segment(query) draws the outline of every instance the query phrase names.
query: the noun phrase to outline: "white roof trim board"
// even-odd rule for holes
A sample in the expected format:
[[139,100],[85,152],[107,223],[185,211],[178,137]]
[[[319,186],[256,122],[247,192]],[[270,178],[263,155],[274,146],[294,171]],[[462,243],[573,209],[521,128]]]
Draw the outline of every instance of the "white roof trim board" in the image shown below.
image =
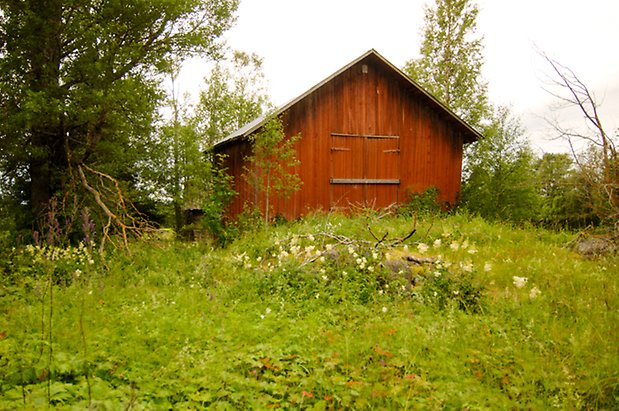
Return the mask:
[[[457,115],[450,109],[424,89],[401,70],[387,60],[374,49],[370,50],[317,84],[301,95],[293,99],[287,103],[275,109],[270,115],[280,115],[294,105],[327,83],[353,66],[371,55],[375,56],[381,61],[392,69],[404,79],[412,85],[420,92],[437,105],[465,128],[478,138],[482,138],[481,134]],[[260,116],[245,125],[221,140],[215,143],[215,147],[225,145],[235,140],[248,136],[261,127],[268,117]]]

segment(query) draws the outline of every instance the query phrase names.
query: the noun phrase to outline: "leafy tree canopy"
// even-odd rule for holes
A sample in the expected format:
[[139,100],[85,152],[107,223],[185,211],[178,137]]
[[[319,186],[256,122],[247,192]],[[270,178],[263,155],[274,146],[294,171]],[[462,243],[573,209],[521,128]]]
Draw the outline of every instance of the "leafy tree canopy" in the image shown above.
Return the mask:
[[482,38],[475,35],[478,7],[469,0],[437,0],[435,8],[425,7],[425,24],[422,31],[423,41],[420,50],[421,57],[407,62],[403,70],[412,78],[419,83],[471,125],[478,126],[488,112],[487,85],[481,78],[481,71],[483,63],[483,49]]
[[0,107],[4,120],[0,126],[0,161],[5,191],[10,190],[18,203],[27,205],[35,219],[43,214],[52,197],[68,190],[75,192],[75,170],[87,165],[121,180],[131,181],[132,170],[140,151],[140,137],[150,130],[157,104],[162,95],[158,86],[161,79],[159,75],[173,63],[195,53],[217,58],[221,45],[220,36],[233,22],[238,0],[104,0],[94,1],[32,0],[20,1],[0,0]]

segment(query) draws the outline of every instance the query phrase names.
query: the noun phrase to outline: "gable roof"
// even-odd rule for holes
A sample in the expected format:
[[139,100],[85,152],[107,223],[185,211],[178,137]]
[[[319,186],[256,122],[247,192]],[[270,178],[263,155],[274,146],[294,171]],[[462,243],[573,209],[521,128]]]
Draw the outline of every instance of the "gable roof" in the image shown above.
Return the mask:
[[[304,93],[285,104],[277,108],[269,114],[277,116],[283,113],[296,104],[353,66],[367,59],[373,58],[390,69],[402,80],[411,86],[414,91],[422,95],[427,101],[427,102],[446,114],[448,118],[452,120],[461,128],[464,133],[464,143],[470,143],[482,138],[481,134],[440,101],[402,71],[387,60],[374,49],[370,50],[337,71],[314,86]],[[253,120],[221,140],[215,143],[215,147],[226,145],[238,139],[248,136],[260,128],[268,118],[265,114]]]

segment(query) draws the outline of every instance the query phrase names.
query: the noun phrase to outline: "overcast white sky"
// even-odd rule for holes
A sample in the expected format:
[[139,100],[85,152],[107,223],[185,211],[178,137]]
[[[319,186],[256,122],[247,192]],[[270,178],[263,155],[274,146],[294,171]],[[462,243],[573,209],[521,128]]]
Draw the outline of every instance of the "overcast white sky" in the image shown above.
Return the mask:
[[[616,45],[619,40],[619,0],[478,0],[479,12],[477,34],[484,36],[485,56],[484,78],[488,81],[491,101],[497,104],[509,104],[520,117],[530,136],[534,147],[540,151],[560,151],[566,147],[546,139],[553,133],[541,118],[549,117],[548,106],[555,100],[542,89],[545,77],[550,71],[536,50],[541,50],[573,70],[596,95],[601,104],[607,130],[614,131],[619,125],[619,53]],[[407,60],[418,56],[420,46],[424,4],[434,4],[433,0],[241,0],[237,24],[225,37],[232,48],[255,53],[264,58],[264,69],[273,101],[277,106],[299,95],[368,50],[373,48],[398,67],[402,67]],[[574,120],[574,115],[558,113],[559,118],[565,122]]]

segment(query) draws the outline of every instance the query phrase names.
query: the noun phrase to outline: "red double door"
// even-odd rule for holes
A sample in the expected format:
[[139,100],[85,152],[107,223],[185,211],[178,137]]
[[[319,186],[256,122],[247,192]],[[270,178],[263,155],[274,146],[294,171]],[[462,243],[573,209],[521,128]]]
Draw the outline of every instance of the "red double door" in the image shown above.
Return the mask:
[[331,209],[348,208],[356,206],[378,208],[383,208],[398,202],[398,196],[400,181],[400,138],[396,136],[366,135],[335,133],[331,133],[330,166],[330,195]]

